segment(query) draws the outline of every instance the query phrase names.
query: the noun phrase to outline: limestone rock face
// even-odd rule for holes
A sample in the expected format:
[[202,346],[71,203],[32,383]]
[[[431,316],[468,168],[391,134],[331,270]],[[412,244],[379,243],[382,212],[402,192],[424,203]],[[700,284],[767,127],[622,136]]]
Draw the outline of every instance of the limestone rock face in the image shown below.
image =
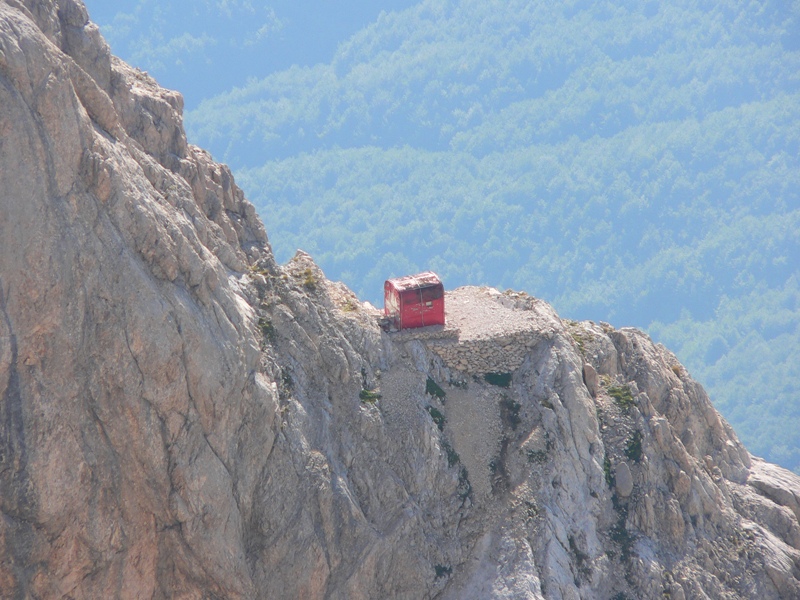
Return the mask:
[[340,284],[331,283],[304,252],[282,267],[274,262],[263,227],[226,168],[186,141],[181,122],[182,98],[114,58],[79,0],[0,0],[0,589],[4,598],[800,598],[800,477],[750,456],[674,356],[636,330],[562,320],[543,300],[482,288],[463,288],[447,294],[448,321],[458,325],[444,336],[422,331],[386,335],[376,325],[375,312]]
[[[80,2],[5,2],[0,2],[0,410],[0,587],[3,597],[172,597],[191,590],[220,595],[254,595],[240,529],[252,494],[272,442],[276,400],[274,389],[258,370],[260,351],[241,272],[251,259],[271,260],[264,229],[223,167],[213,164],[205,153],[184,143],[177,95],[160,91],[148,77],[109,59],[109,53]],[[242,462],[236,458],[246,442],[261,448]]]

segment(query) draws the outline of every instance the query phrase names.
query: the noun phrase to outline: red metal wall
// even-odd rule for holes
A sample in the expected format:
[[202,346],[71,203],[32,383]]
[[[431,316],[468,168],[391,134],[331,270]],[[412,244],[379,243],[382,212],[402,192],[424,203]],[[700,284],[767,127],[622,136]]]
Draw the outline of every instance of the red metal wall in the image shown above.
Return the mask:
[[[395,328],[400,329],[414,328],[432,325],[444,325],[445,321],[444,304],[444,291],[443,286],[433,272],[386,281],[384,287],[384,297],[385,301],[384,312],[385,316],[393,319]],[[415,278],[425,278],[420,281]]]
[[400,292],[400,329],[437,325],[444,325],[444,297],[442,285],[425,288]]

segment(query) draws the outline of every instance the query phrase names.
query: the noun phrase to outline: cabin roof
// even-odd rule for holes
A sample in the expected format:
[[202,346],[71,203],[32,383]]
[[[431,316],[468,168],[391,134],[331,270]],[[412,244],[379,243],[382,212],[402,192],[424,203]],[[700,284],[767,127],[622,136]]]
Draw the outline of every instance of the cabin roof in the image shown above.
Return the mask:
[[441,285],[441,281],[437,275],[430,271],[387,280],[387,283],[391,284],[398,292],[429,287],[436,285]]

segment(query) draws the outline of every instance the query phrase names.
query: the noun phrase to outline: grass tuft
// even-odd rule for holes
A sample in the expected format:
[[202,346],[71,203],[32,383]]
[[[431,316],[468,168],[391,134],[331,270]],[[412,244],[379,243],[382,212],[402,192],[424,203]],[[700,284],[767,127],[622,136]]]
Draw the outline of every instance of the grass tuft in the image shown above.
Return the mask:
[[318,281],[316,276],[311,268],[305,268],[300,274],[301,279],[302,277],[301,285],[305,288],[311,291],[316,290],[318,283]]
[[373,404],[377,402],[381,398],[381,394],[378,391],[362,389],[359,395],[360,400],[364,403],[369,404]]
[[608,393],[621,408],[628,409],[634,405],[634,401],[630,387],[627,385],[622,385],[618,386],[611,386],[607,388]]

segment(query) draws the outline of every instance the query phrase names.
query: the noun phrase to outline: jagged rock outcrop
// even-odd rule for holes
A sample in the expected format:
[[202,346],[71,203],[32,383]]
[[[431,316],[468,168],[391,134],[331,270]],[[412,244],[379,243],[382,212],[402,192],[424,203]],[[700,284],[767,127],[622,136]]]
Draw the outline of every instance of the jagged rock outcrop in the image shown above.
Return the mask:
[[0,0],[0,588],[10,598],[800,598],[800,478],[750,456],[674,356],[636,330],[562,321],[546,303],[523,295],[467,287],[449,295],[459,329],[453,337],[381,333],[371,310],[342,285],[330,282],[303,252],[283,267],[274,262],[263,227],[227,169],[187,142],[181,124],[182,99],[112,56],[79,0]]

